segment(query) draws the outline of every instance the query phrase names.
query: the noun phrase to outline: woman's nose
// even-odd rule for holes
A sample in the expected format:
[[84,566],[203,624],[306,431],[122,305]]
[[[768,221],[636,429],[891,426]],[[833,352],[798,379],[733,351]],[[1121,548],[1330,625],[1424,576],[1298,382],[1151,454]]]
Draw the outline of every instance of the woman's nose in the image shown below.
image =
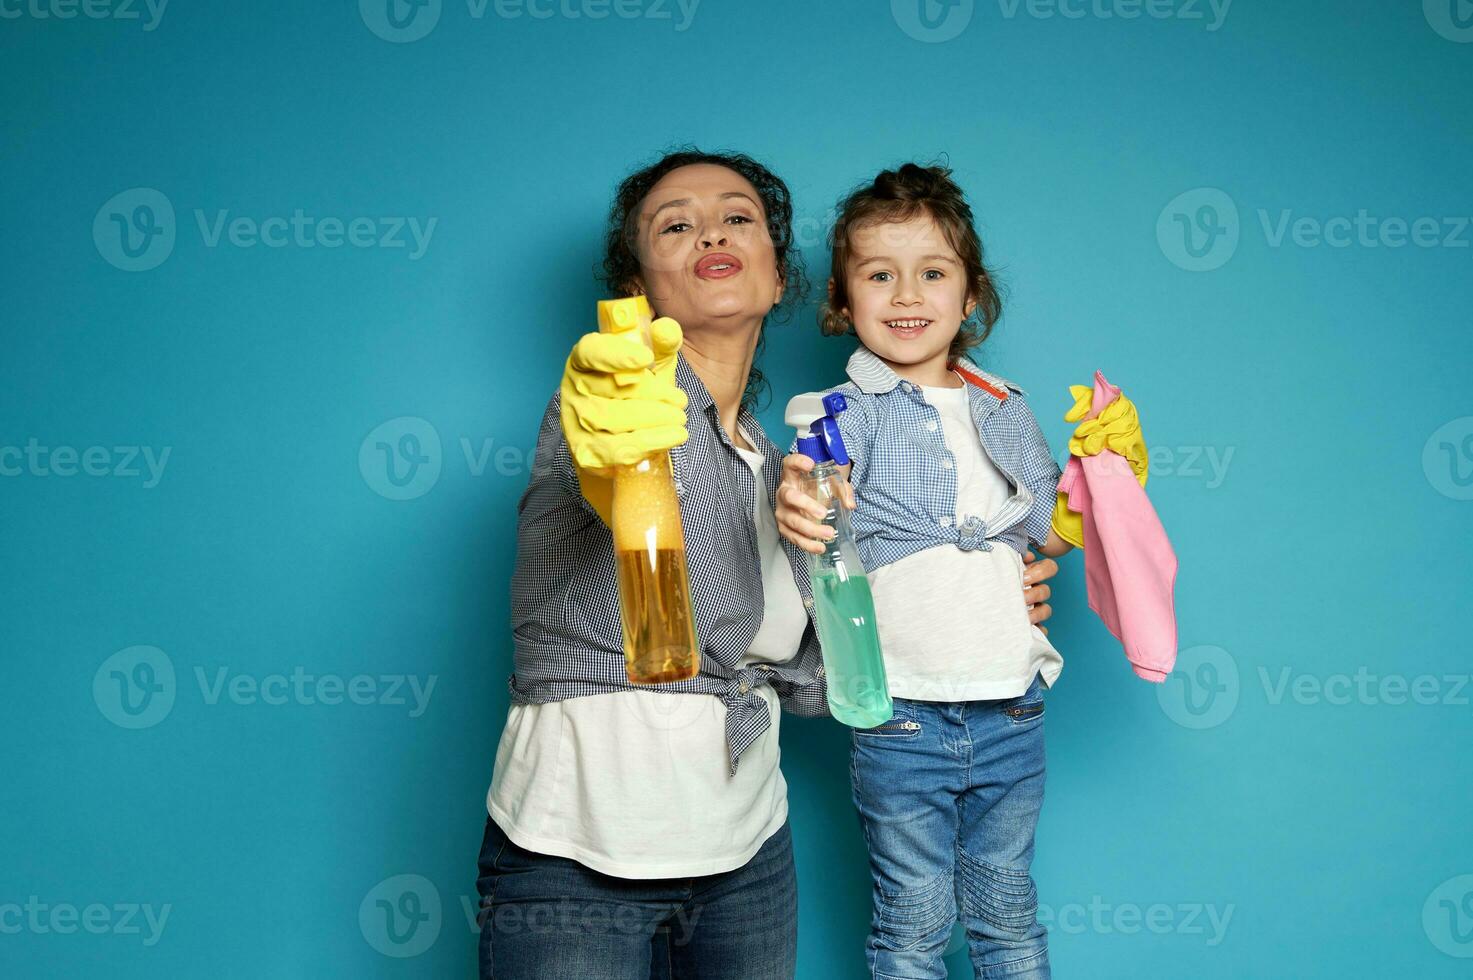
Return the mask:
[[726,246],[729,242],[724,234],[703,229],[701,236],[701,243],[703,248],[707,249],[718,246]]

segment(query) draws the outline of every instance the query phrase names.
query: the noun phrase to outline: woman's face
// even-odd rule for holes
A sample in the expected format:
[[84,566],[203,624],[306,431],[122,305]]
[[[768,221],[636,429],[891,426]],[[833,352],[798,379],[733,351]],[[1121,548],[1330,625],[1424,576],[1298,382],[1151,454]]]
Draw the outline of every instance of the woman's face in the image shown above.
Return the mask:
[[651,189],[639,208],[637,249],[643,287],[658,315],[672,317],[687,331],[713,325],[730,325],[764,318],[782,297],[783,288],[766,214],[757,191],[744,177],[720,165],[698,164],[672,170]]

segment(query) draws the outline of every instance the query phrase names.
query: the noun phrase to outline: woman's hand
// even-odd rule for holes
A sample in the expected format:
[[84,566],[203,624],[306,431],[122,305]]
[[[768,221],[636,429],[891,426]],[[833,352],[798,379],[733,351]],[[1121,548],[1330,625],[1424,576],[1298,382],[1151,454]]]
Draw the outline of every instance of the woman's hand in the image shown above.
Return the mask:
[[1023,584],[1025,601],[1028,605],[1030,622],[1035,625],[1039,625],[1040,630],[1046,634],[1048,630],[1042,623],[1051,616],[1052,610],[1047,601],[1051,595],[1051,588],[1046,582],[1058,572],[1059,564],[1050,558],[1039,559],[1031,550],[1024,555],[1025,564]]
[[687,441],[686,419],[687,394],[675,384],[675,361],[683,339],[679,325],[673,319],[659,318],[650,325],[652,350],[636,337],[592,332],[581,337],[568,359],[561,385],[561,427],[586,500],[607,524],[610,518],[613,470]]
[[[804,454],[793,453],[783,459],[782,479],[776,493],[776,519],[781,535],[801,549],[812,554],[823,554],[826,542],[833,538],[833,529],[822,523],[827,511],[802,487],[806,476],[814,468],[815,462]],[[844,479],[836,482],[843,505],[851,511],[856,507],[853,491],[847,480],[850,467],[846,464],[840,468]]]

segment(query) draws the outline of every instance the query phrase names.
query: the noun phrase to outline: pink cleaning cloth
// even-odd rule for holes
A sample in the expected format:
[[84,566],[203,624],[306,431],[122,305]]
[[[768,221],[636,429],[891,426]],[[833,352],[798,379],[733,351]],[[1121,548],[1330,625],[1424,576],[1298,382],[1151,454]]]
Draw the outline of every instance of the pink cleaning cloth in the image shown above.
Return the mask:
[[[1082,515],[1088,603],[1122,645],[1135,674],[1146,680],[1161,684],[1174,666],[1177,647],[1173,592],[1178,563],[1163,526],[1125,458],[1108,449],[1093,457],[1070,457],[1059,483],[1059,492],[1067,495],[1067,506]],[[1121,393],[1096,371],[1090,419],[1095,417]]]

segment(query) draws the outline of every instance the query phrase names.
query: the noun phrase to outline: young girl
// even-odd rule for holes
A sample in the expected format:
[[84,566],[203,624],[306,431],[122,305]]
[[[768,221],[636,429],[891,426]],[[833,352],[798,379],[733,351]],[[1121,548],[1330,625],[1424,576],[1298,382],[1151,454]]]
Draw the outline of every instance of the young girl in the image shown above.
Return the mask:
[[[961,355],[984,340],[1001,314],[1000,300],[963,194],[944,168],[904,164],[846,198],[834,228],[830,299],[821,316],[825,334],[856,333],[861,345],[848,361],[847,410],[837,418],[852,461],[853,525],[870,581],[895,717],[877,728],[854,731],[851,770],[853,794],[870,852],[875,907],[866,951],[872,977],[945,978],[941,957],[959,913],[977,976],[1027,980],[1049,977],[1046,931],[1036,920],[1037,896],[1030,869],[1044,785],[1043,693],[1059,676],[1063,660],[1040,629],[1031,625],[1022,597],[1023,555],[1031,544],[1053,557],[1072,547],[1052,529],[1060,471],[1018,385],[983,371]],[[798,485],[813,461],[789,455],[776,512],[784,536],[815,554],[832,531],[818,523],[824,511]]]

